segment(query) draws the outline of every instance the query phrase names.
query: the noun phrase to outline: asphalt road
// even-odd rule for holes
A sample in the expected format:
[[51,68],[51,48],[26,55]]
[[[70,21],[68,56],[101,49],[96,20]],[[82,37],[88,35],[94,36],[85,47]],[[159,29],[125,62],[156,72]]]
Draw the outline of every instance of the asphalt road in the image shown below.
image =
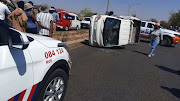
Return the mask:
[[68,87],[66,95],[64,101],[180,101],[180,73],[175,71],[180,70],[180,45],[175,45],[175,47],[166,47],[158,46],[156,49],[156,56],[148,59],[147,55],[150,51],[150,47],[147,39],[142,39],[139,45],[129,45],[124,47],[106,48],[99,48],[88,46],[86,41],[82,43],[85,44],[81,47],[70,51],[70,54],[73,62],[73,66],[70,78],[68,83]]

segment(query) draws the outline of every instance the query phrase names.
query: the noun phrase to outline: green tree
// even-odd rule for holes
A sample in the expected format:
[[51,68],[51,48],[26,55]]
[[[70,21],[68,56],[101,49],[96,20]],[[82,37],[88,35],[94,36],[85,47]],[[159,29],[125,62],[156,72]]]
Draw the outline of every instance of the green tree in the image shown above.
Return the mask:
[[168,22],[164,21],[160,21],[161,26],[166,27],[164,28],[169,28],[170,24]]
[[84,15],[84,17],[90,17],[98,13],[93,13],[90,8],[85,8],[85,9],[80,11],[80,14]]
[[169,21],[170,25],[175,26],[180,26],[180,10],[177,12],[171,12],[170,15]]
[[155,18],[153,18],[149,19],[153,22],[159,23],[157,22],[159,21]]

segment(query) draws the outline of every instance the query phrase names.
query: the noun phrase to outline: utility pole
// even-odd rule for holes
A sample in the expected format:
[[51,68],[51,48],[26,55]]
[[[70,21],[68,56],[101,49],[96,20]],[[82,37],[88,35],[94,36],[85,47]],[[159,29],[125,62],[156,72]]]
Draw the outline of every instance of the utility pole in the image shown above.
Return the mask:
[[108,14],[109,4],[109,0],[108,1],[108,2],[106,14]]

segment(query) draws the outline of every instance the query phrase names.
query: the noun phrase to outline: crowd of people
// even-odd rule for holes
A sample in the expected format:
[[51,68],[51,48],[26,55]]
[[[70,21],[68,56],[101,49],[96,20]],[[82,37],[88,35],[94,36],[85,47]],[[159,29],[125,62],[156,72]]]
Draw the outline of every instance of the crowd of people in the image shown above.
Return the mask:
[[24,32],[30,33],[37,34],[44,36],[52,37],[54,32],[56,31],[56,22],[59,21],[59,16],[55,8],[48,5],[44,3],[45,4],[42,4],[38,10],[38,14],[35,13],[34,9],[33,5],[34,6],[32,1],[30,1],[26,3],[23,1],[19,1],[18,0],[16,9],[11,12],[8,7],[4,4],[4,0],[0,0],[0,20],[4,21],[8,23],[13,27],[19,31]]

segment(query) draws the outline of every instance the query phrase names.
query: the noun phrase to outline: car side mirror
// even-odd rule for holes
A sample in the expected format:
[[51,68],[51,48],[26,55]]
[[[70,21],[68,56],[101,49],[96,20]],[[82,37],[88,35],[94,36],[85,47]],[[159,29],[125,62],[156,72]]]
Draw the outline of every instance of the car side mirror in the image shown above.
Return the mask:
[[28,47],[30,42],[29,41],[27,37],[24,33],[19,31],[12,28],[8,29],[10,30],[10,37],[11,35],[10,40],[10,46],[13,48],[24,50],[25,49]]

